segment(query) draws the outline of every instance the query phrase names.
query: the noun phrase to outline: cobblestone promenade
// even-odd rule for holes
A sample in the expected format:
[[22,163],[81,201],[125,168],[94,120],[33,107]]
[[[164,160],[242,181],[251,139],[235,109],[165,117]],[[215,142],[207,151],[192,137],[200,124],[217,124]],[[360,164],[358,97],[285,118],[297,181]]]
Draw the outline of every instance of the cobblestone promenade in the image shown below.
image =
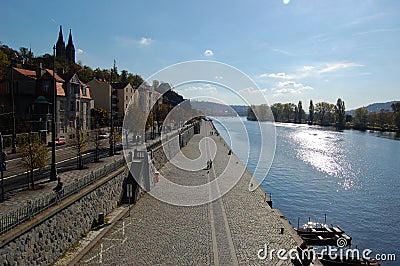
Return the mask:
[[[265,196],[261,189],[250,192],[248,188],[252,176],[245,170],[238,183],[227,193],[213,202],[194,206],[177,206],[162,202],[147,194],[138,201],[130,210],[130,215],[115,223],[113,227],[80,261],[79,265],[237,265],[293,265],[290,259],[286,260],[279,260],[276,252],[272,252],[273,256],[260,259],[258,255],[259,250],[268,246],[268,252],[280,249],[289,250],[296,247],[299,243],[286,221],[282,220],[278,211],[271,209],[265,201]],[[232,175],[246,169],[234,154],[228,155],[229,148],[221,138],[215,134],[210,134],[212,128],[210,122],[203,122],[201,134],[195,135],[182,151],[188,158],[197,158],[200,154],[199,143],[206,135],[214,140],[215,145],[209,145],[207,156],[213,159],[212,168],[193,171],[186,171],[175,166],[171,163],[167,163],[160,171],[163,178],[186,186],[204,184],[223,174]],[[218,187],[210,193],[221,193]],[[229,164],[228,160],[233,160],[234,165]],[[260,255],[265,255],[263,251]]]

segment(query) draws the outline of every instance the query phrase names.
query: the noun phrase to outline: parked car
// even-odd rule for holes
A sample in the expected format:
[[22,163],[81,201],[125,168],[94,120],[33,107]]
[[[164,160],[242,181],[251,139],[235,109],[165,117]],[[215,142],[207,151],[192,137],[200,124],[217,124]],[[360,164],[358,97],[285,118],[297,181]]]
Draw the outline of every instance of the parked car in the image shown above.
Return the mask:
[[[56,146],[58,146],[66,144],[66,139],[63,137],[57,137],[55,141]],[[48,146],[52,146],[52,141],[50,141],[49,143],[48,141]]]
[[99,139],[105,139],[109,138],[109,133],[107,132],[100,132],[99,135]]

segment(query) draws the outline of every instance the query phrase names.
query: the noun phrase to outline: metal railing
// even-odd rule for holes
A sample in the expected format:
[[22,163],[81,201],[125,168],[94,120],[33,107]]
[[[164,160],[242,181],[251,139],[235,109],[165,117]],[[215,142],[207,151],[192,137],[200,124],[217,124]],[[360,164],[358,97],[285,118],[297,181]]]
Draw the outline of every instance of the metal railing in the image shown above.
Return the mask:
[[70,183],[65,185],[60,191],[56,192],[53,191],[46,194],[33,200],[29,200],[22,206],[16,209],[0,215],[0,234],[4,233],[24,222],[32,219],[36,215],[54,205],[58,203],[62,200],[80,191],[84,188],[114,171],[125,165],[125,160],[123,157],[105,165],[104,166],[93,171],[89,174],[83,176]]

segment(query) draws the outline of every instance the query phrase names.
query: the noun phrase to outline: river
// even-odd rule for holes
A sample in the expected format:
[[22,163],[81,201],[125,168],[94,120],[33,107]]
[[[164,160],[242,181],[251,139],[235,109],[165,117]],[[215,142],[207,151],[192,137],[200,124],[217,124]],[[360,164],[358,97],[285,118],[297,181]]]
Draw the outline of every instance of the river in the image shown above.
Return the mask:
[[[400,237],[400,230],[396,227],[400,225],[400,141],[388,138],[381,137],[377,134],[350,130],[340,132],[317,126],[275,123],[276,137],[276,149],[272,165],[268,173],[268,164],[260,163],[257,171],[267,175],[261,185],[265,192],[272,194],[273,208],[279,208],[291,223],[296,227],[299,217],[301,225],[307,222],[309,217],[313,220],[323,222],[326,213],[328,224],[338,225],[353,237],[352,244],[360,250],[371,249],[374,254],[395,254],[399,257]],[[255,171],[261,147],[267,145],[267,150],[271,148],[268,142],[263,142],[260,137],[260,130],[257,122],[249,121],[242,117],[216,117],[214,124],[229,145],[233,143],[232,149],[246,165],[251,173]],[[239,125],[244,125],[247,131],[248,141]],[[394,262],[381,262],[382,265],[399,265]]]

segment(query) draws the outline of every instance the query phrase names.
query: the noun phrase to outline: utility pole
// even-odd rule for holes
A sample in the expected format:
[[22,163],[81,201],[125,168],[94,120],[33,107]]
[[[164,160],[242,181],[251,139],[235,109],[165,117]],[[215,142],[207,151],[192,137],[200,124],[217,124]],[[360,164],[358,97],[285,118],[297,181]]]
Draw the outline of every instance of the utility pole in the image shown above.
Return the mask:
[[1,201],[4,201],[4,180],[3,171],[7,170],[6,169],[6,157],[7,157],[5,152],[3,152],[3,138],[0,132],[0,163],[1,181]]
[[51,164],[50,181],[54,181],[57,180],[56,158],[56,126],[57,122],[56,117],[56,110],[57,112],[56,103],[57,90],[56,86],[55,69],[55,61],[56,47],[54,44],[53,49],[53,99],[53,113],[52,120],[53,118],[52,125],[52,159]]
[[14,88],[14,77],[13,73],[14,71],[12,66],[11,71],[11,88],[12,106],[12,110],[13,126],[12,143],[12,152],[13,154],[16,153],[16,128],[15,113]]
[[109,142],[110,146],[109,151],[109,156],[113,156],[114,154],[114,132],[113,113],[113,89],[112,85],[113,81],[113,73],[116,67],[116,64],[114,59],[114,66],[112,70],[111,71],[110,93],[110,131]]

